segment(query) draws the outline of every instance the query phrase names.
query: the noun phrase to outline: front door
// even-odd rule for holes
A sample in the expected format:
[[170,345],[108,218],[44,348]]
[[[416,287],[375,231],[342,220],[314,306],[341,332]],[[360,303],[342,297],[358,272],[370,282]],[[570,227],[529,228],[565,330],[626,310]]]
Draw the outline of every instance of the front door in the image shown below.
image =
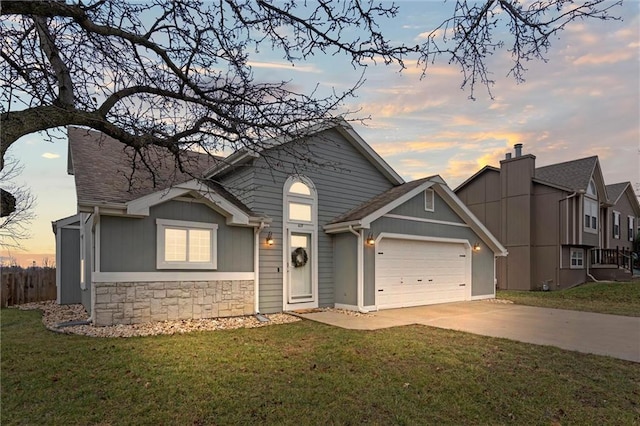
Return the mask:
[[314,274],[313,267],[313,257],[315,254],[312,249],[313,236],[311,232],[288,231],[288,251],[289,255],[288,262],[288,304],[294,304],[314,302],[315,299],[313,281]]

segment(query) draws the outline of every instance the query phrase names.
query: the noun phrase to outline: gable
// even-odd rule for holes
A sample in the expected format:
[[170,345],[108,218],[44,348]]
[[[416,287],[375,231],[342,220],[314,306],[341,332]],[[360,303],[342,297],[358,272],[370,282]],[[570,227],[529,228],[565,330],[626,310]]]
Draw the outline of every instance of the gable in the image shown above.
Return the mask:
[[435,221],[464,224],[464,220],[456,213],[438,193],[434,191],[433,197],[434,205],[433,211],[427,211],[425,204],[425,193],[426,189],[404,203],[390,211],[385,216],[393,215],[429,219]]

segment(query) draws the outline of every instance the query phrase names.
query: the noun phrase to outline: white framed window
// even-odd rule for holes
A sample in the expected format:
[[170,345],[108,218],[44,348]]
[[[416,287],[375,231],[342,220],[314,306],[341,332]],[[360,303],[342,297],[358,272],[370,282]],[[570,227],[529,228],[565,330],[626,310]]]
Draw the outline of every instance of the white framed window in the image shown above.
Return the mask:
[[635,225],[635,218],[632,216],[628,216],[628,241],[634,241],[635,235],[634,231]]
[[570,268],[573,269],[583,269],[584,267],[584,249],[572,248],[570,250]]
[[310,224],[314,222],[314,215],[316,199],[315,190],[310,181],[299,176],[291,177],[285,187],[286,209],[286,220],[293,222]]
[[593,180],[594,179],[591,179],[587,188],[587,190],[586,192],[588,195],[597,196],[596,188],[595,183]]
[[598,214],[599,206],[597,200],[586,197],[584,199],[584,229],[589,232],[597,233],[598,219]]
[[432,189],[426,189],[424,193],[425,203],[425,211],[433,212],[435,207],[434,200],[434,190]]
[[157,250],[156,269],[217,269],[217,224],[163,219],[156,219],[157,235]]
[[613,213],[613,238],[616,239],[620,239],[620,213],[615,211]]

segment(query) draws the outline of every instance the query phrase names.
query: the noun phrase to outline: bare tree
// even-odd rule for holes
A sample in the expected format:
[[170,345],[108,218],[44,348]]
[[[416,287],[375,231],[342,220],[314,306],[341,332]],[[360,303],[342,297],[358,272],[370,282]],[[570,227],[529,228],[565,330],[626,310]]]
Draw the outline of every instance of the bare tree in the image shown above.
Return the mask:
[[30,238],[29,226],[35,218],[34,209],[36,199],[27,186],[18,183],[14,180],[22,173],[23,167],[15,158],[8,157],[4,165],[5,166],[0,172],[0,182],[3,192],[11,193],[15,203],[11,211],[5,211],[4,208],[0,220],[0,246],[4,249],[20,249],[22,240]]
[[262,141],[270,138],[298,136],[301,129],[335,116],[338,107],[362,85],[362,77],[346,90],[326,92],[319,87],[309,93],[299,93],[289,81],[257,81],[251,66],[252,55],[261,49],[274,49],[293,65],[318,54],[344,56],[353,66],[356,77],[373,61],[404,68],[407,58],[416,58],[425,70],[439,57],[459,65],[463,73],[462,87],[467,87],[472,98],[477,85],[492,86],[487,58],[499,49],[507,48],[515,61],[511,73],[518,81],[523,79],[524,61],[543,58],[553,38],[568,24],[579,19],[613,19],[608,12],[622,1],[598,0],[496,0],[452,2],[452,14],[419,45],[394,44],[381,32],[379,23],[397,16],[398,6],[359,0],[344,2],[321,0],[309,2],[253,0],[150,0],[138,3],[118,0],[90,0],[74,3],[52,0],[17,1],[3,0],[0,4],[1,66],[0,129],[1,155],[22,135],[74,124],[95,129],[117,139],[141,153],[150,144],[170,150],[181,168],[180,151],[197,146],[209,150],[248,148],[259,153]]

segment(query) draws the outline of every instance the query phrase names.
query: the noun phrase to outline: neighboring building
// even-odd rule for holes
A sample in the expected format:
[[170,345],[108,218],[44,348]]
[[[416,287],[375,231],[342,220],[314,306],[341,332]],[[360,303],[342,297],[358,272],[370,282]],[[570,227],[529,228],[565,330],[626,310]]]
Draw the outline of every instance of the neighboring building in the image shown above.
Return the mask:
[[499,259],[497,272],[498,288],[519,290],[552,289],[565,288],[594,279],[623,279],[631,277],[630,252],[640,211],[640,206],[629,182],[606,186],[597,156],[536,168],[534,155],[522,153],[522,144],[516,144],[514,157],[510,153],[500,163],[500,168],[486,166],[459,186],[454,192],[501,242],[509,252],[509,257]]
[[[96,325],[267,313],[331,306],[362,311],[495,297],[495,259],[507,251],[438,176],[406,183],[343,119],[310,129],[305,137],[294,141],[267,141],[261,155],[242,150],[224,159],[191,153],[185,157],[186,174],[175,170],[173,159],[155,148],[146,160],[155,172],[152,176],[140,160],[132,170],[132,149],[97,132],[69,127],[69,172],[75,176],[79,214],[54,222],[57,245],[59,303],[83,303]],[[313,157],[315,164],[306,164],[304,157]]]

